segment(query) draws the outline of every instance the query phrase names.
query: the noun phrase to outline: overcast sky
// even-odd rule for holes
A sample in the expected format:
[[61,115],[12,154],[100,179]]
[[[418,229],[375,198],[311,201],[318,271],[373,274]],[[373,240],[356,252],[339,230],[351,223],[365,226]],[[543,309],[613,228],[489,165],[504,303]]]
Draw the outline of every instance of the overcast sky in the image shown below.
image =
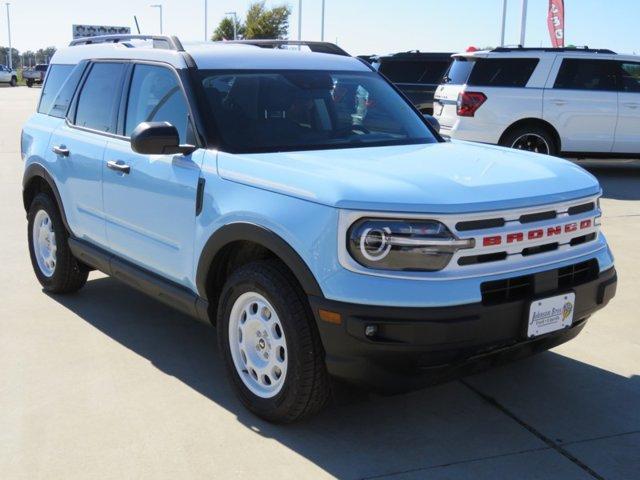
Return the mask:
[[[502,0],[326,0],[326,40],[337,42],[351,54],[386,53],[414,49],[425,51],[459,51],[471,46],[494,46],[499,43]],[[162,3],[164,7],[164,32],[178,35],[183,41],[204,39],[204,0],[11,0],[12,45],[20,50],[35,49],[51,45],[62,47],[70,41],[72,23],[131,26],[134,31],[133,15],[137,15],[143,33],[159,33],[158,9],[149,8],[151,3]],[[610,48],[622,53],[640,53],[640,0],[565,0],[567,15],[567,42],[591,47]],[[547,0],[529,0],[526,46],[550,46],[546,25]],[[304,39],[316,40],[320,39],[320,11],[322,0],[303,0],[302,31]],[[225,12],[235,10],[242,16],[251,2],[247,0],[209,0],[209,31],[213,30]],[[521,0],[509,0],[507,44],[516,44],[519,40],[520,10]],[[289,4],[292,8],[290,36],[297,39],[298,0],[286,2],[268,0],[267,5]],[[0,0],[0,45],[8,45],[4,0]]]

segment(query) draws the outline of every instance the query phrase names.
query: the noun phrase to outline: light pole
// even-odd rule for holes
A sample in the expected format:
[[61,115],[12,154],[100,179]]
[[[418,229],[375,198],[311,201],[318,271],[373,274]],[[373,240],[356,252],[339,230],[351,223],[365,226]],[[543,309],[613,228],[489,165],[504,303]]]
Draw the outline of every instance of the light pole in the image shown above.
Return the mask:
[[8,62],[9,69],[12,70],[12,49],[11,34],[10,19],[10,15],[9,11],[10,3],[6,2],[8,3],[5,3],[6,7],[7,18],[8,40],[9,47]]
[[322,0],[321,22],[321,41],[324,41],[325,20],[325,0]]
[[204,41],[206,42],[208,38],[208,0],[204,0]]
[[501,35],[500,46],[504,46],[505,44],[505,36],[506,22],[507,4],[507,0],[503,0],[502,17]]
[[163,33],[163,8],[162,4],[151,4],[150,7],[159,9],[159,13],[160,31],[161,36]]
[[234,11],[230,12],[226,12],[225,15],[231,16],[234,18],[232,19],[233,25],[233,39],[237,41],[237,13]]
[[520,39],[520,46],[524,47],[525,45],[526,22],[527,14],[527,6],[528,0],[522,0],[521,22]]
[[302,0],[299,0],[298,17],[298,41],[302,40],[301,32],[302,22]]

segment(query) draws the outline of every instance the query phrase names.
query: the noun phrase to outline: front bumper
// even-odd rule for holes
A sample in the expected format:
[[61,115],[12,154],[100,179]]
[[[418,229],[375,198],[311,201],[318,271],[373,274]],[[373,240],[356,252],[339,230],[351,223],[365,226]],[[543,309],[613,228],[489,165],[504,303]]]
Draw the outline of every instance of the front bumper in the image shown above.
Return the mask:
[[[574,322],[571,327],[532,339],[526,338],[526,320],[530,302],[535,298],[547,297],[567,292],[561,289],[545,290],[547,272],[542,272],[534,293],[530,297],[504,303],[488,305],[479,303],[437,308],[383,307],[344,303],[310,296],[310,303],[316,318],[326,355],[326,362],[329,373],[339,379],[374,389],[395,391],[416,388],[484,369],[491,365],[552,348],[573,338],[581,331],[590,315],[605,306],[616,293],[617,277],[614,267],[599,273],[595,279],[570,288],[576,295]],[[340,313],[340,324],[325,321],[320,316],[319,310]],[[377,333],[372,337],[366,337],[365,332],[366,326],[375,326]]]

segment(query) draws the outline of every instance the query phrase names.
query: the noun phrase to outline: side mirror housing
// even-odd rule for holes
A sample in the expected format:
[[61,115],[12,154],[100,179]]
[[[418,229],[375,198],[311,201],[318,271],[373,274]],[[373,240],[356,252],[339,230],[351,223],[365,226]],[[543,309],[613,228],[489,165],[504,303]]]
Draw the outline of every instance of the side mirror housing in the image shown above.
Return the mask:
[[439,133],[440,129],[440,125],[438,120],[433,116],[428,114],[423,114],[424,119],[428,122],[427,123]]
[[130,141],[132,149],[136,153],[152,155],[188,154],[194,151],[196,147],[192,145],[181,145],[179,142],[179,134],[176,127],[167,122],[142,122],[132,132]]

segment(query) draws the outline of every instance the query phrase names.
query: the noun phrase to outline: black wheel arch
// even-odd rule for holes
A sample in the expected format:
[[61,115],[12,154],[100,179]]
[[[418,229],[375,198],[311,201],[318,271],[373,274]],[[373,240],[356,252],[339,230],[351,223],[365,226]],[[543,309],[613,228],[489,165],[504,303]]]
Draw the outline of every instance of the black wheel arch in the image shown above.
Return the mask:
[[271,230],[255,224],[241,222],[228,224],[222,227],[212,234],[203,248],[198,264],[196,276],[196,285],[199,295],[211,302],[217,300],[208,298],[208,290],[209,274],[215,266],[225,248],[230,245],[237,242],[248,242],[262,247],[270,252],[289,268],[306,294],[316,296],[323,296],[319,285],[309,267],[296,251],[283,239]]
[[35,163],[31,163],[26,169],[23,176],[23,204],[26,212],[28,210],[32,201],[39,192],[46,191],[50,191],[53,195],[62,219],[64,225],[67,231],[71,233],[59,191],[53,178],[42,165]]
[[533,126],[541,128],[548,131],[552,135],[558,152],[562,151],[562,144],[560,136],[555,127],[551,123],[539,118],[525,118],[515,122],[505,129],[500,138],[499,143],[501,146],[507,136],[517,129],[529,126]]

